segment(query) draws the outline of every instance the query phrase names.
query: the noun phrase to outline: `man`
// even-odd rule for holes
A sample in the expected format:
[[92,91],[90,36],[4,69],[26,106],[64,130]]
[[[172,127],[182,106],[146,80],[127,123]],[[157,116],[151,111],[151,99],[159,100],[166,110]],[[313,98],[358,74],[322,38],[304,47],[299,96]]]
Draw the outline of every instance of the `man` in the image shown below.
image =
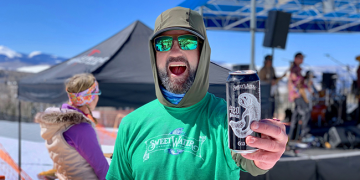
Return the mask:
[[[305,92],[305,88],[307,88],[304,83],[304,78],[301,74],[301,70],[302,70],[300,66],[303,62],[304,56],[300,53],[296,53],[293,65],[292,64],[291,70],[290,77],[288,81],[289,97],[289,101],[291,102],[295,102],[295,108],[293,113],[292,113],[290,129],[289,133],[289,137],[292,139],[294,135],[295,128],[297,123],[301,120],[301,130],[300,139],[301,139],[308,133],[309,129],[307,125],[310,118],[310,113],[311,111],[308,104],[309,100],[308,100]],[[300,119],[297,117],[300,116]]]
[[279,78],[276,77],[275,71],[272,64],[272,57],[271,55],[267,55],[266,57],[265,55],[264,66],[260,71],[259,73],[259,77],[261,81],[261,83],[266,83],[271,85],[270,98],[271,96],[270,100],[272,105],[271,106],[271,117],[267,117],[271,119],[274,115],[275,109],[275,95],[277,90],[277,86],[276,86],[279,80],[286,76],[286,71],[283,76]]
[[264,66],[260,71],[259,74],[260,81],[265,82],[271,84],[275,84],[275,80],[277,79],[275,73],[275,71],[272,65],[272,57],[271,55],[267,55],[266,57],[265,55]]
[[239,179],[239,169],[245,170],[254,175],[264,174],[268,169],[272,168],[284,152],[287,140],[284,126],[279,122],[271,120],[265,120],[261,122],[252,124],[252,129],[263,134],[262,138],[248,137],[247,141],[250,145],[262,149],[254,153],[246,155],[232,154],[228,147],[226,109],[226,102],[207,92],[209,85],[209,79],[210,47],[207,39],[205,26],[201,15],[194,11],[179,7],[175,7],[164,12],[156,19],[154,34],[150,41],[150,52],[157,99],[139,108],[125,117],[120,124],[111,165],[107,176],[107,180],[124,179],[154,179],[158,180],[167,179]]

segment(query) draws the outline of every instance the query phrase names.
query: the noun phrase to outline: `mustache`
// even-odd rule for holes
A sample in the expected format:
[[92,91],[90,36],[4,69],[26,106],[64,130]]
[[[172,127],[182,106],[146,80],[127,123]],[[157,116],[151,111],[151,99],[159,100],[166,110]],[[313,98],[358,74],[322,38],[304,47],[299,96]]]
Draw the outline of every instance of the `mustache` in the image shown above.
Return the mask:
[[170,57],[168,58],[166,63],[166,67],[169,67],[169,63],[174,62],[182,62],[186,64],[186,66],[190,68],[189,62],[188,61],[186,57],[182,56],[177,56],[179,57]]

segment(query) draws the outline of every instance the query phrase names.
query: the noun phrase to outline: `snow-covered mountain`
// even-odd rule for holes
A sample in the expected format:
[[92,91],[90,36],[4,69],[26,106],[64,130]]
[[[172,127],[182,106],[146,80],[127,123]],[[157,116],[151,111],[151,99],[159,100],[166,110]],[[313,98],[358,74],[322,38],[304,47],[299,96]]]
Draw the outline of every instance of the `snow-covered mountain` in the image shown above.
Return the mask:
[[34,51],[29,54],[21,53],[15,51],[5,46],[1,45],[0,46],[0,69],[15,70],[19,68],[30,66],[46,65],[51,66],[64,61],[66,60],[66,58],[58,57],[54,55],[46,54],[39,51]]

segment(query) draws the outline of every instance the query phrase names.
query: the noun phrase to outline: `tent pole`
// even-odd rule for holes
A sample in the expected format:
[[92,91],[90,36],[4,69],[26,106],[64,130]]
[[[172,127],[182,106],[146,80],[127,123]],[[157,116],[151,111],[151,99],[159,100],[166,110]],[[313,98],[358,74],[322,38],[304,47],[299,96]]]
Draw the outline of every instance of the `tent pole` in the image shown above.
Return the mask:
[[255,65],[254,61],[255,57],[255,39],[256,21],[256,0],[251,0],[251,17],[250,22],[251,40],[251,59],[250,68],[251,70],[255,70]]
[[[18,163],[18,168],[19,172],[18,179],[21,180],[21,100],[19,99],[18,102],[18,108],[19,112],[18,117],[18,160],[19,158]],[[19,86],[19,81],[17,82],[18,90],[18,97],[16,98],[19,98]]]

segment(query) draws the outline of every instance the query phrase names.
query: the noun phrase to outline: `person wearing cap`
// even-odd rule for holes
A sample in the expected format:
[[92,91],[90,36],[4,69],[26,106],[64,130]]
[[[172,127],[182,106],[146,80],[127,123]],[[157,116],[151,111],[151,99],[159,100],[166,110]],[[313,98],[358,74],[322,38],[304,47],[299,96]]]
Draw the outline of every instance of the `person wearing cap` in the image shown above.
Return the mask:
[[[271,85],[271,91],[270,93],[272,105],[271,110],[271,115],[273,116],[275,111],[275,95],[277,87],[278,86],[276,86],[279,80],[286,76],[286,72],[285,71],[284,75],[278,78],[276,77],[275,70],[273,67],[272,63],[272,59],[273,59],[271,55],[266,55],[264,61],[264,67],[260,69],[259,76],[261,83],[266,83]],[[268,118],[272,118],[273,117],[268,117]]]
[[275,71],[272,64],[272,56],[270,55],[266,55],[264,61],[264,65],[261,69],[259,73],[259,77],[262,82],[270,83],[274,83],[274,81],[272,81],[276,79]]
[[[301,139],[307,134],[309,130],[308,125],[307,125],[310,118],[311,112],[310,108],[309,107],[309,101],[306,95],[305,89],[308,87],[304,84],[304,78],[301,73],[301,69],[302,70],[300,66],[303,62],[304,56],[301,52],[295,54],[295,56],[293,64],[290,70],[290,76],[288,81],[289,97],[289,101],[291,102],[295,102],[295,108],[292,114],[289,135],[290,139],[294,136],[293,132],[294,133],[296,125],[300,120],[301,122],[301,130],[300,139]],[[299,120],[298,115],[302,116]]]
[[255,176],[265,173],[274,166],[285,150],[287,139],[284,125],[277,121],[271,120],[264,120],[252,124],[251,128],[255,131],[262,133],[262,138],[248,137],[247,141],[248,145],[261,149],[254,153],[245,155],[233,153],[228,147],[227,118],[227,107],[225,101],[208,92],[209,80],[210,48],[202,16],[195,11],[180,7],[175,7],[164,12],[156,19],[154,33],[149,42],[151,62],[155,84],[155,88],[157,99],[137,109],[125,117],[120,124],[112,158],[106,180],[129,179],[207,179],[234,179],[238,180],[240,176],[240,170],[246,171]]

